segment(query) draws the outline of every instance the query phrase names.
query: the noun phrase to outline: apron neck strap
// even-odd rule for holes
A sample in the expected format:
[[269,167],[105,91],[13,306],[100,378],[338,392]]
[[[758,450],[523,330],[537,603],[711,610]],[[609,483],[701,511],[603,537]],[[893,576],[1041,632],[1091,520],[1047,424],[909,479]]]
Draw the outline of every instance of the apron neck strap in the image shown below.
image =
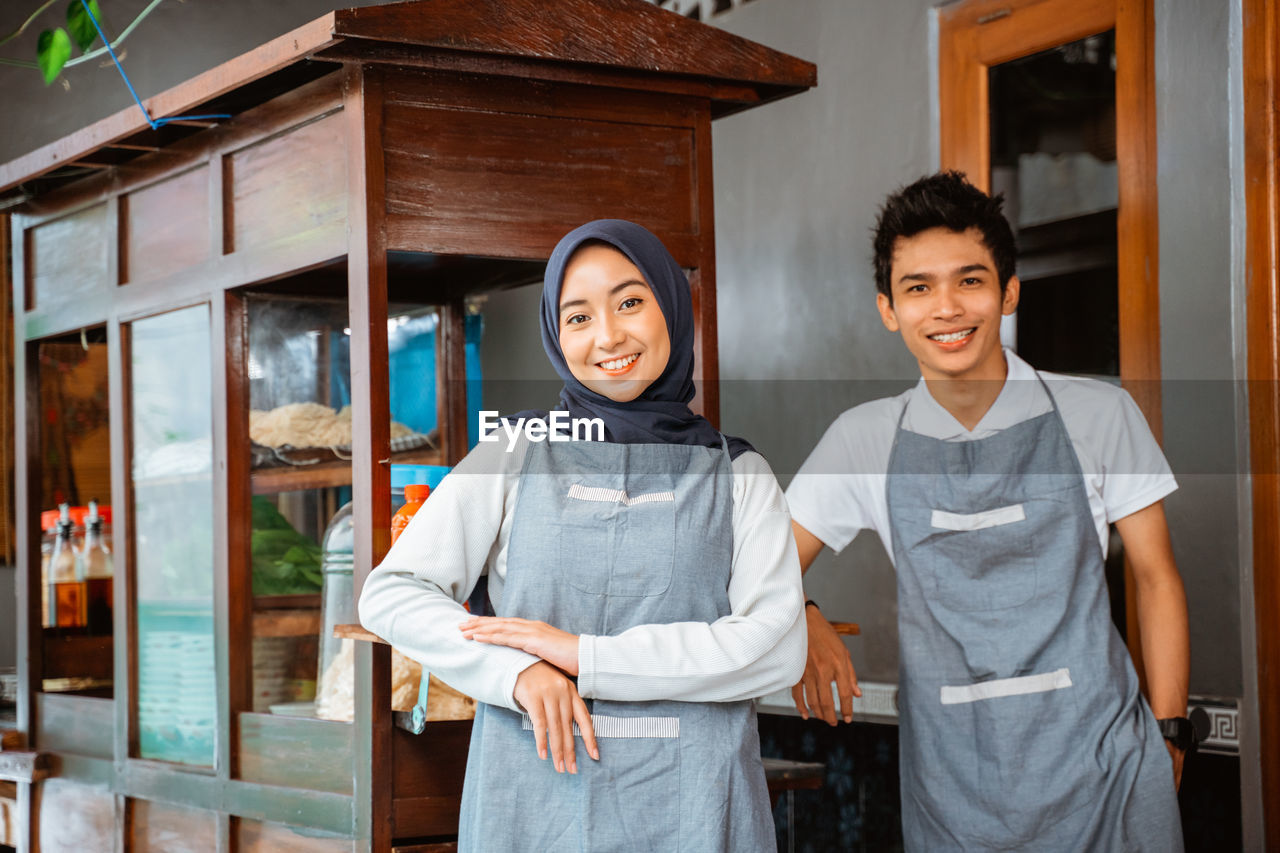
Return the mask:
[[1054,395],[1048,385],[1039,371],[1032,368],[1035,375],[1041,386],[1050,400],[1053,411],[1061,418],[1061,413],[1059,409]]

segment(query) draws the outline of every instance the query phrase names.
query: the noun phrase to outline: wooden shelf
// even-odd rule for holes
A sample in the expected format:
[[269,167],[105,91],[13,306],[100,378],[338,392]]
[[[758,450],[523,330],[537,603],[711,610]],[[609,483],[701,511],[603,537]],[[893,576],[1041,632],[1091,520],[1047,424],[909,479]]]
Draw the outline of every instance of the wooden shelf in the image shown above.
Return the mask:
[[253,615],[253,637],[281,637],[318,636],[321,622],[321,612],[317,609],[296,610],[284,609],[256,610]]
[[278,637],[317,636],[320,630],[321,618],[321,597],[319,593],[307,594],[263,596],[255,596],[253,600],[252,632],[254,637]]
[[253,611],[263,611],[287,609],[312,609],[319,610],[321,606],[321,596],[319,592],[313,593],[274,595],[257,595],[253,597]]
[[386,640],[381,638],[369,631],[359,624],[339,624],[334,626],[334,638],[349,639],[383,644],[387,644]]
[[113,639],[111,635],[100,636],[67,633],[55,628],[45,628],[43,636],[44,679],[75,678],[112,679],[113,674]]
[[[284,466],[256,469],[251,472],[252,493],[256,495],[272,494],[280,492],[336,487],[350,485],[352,481],[352,463],[346,459],[300,466]],[[438,450],[424,448],[392,455],[391,464],[415,464],[438,465],[443,464],[442,457]]]

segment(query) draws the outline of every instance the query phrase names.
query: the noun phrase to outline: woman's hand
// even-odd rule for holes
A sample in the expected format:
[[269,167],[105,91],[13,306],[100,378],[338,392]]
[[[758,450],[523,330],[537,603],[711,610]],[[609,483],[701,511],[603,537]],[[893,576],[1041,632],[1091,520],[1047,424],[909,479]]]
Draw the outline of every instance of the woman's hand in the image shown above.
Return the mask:
[[473,617],[458,625],[465,638],[480,642],[516,648],[538,657],[571,675],[578,675],[578,662],[579,640],[577,635],[566,632],[542,622],[517,618],[497,617]]
[[571,680],[549,663],[541,661],[521,671],[514,689],[514,697],[529,715],[533,728],[539,759],[547,759],[549,741],[551,755],[556,771],[562,773],[567,769],[569,773],[577,773],[573,726],[576,721],[587,751],[594,760],[600,759],[589,712]]

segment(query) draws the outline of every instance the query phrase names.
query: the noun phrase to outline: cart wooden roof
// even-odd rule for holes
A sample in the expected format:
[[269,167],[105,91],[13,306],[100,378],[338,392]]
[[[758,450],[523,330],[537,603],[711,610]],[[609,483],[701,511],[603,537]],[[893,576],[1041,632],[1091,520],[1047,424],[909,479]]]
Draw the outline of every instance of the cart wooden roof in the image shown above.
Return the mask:
[[[144,101],[153,118],[192,114],[237,114],[347,63],[376,63],[576,82],[699,96],[711,99],[713,116],[725,115],[816,86],[815,65],[639,0],[411,0],[407,2],[334,11]],[[180,121],[153,129],[135,105],[0,166],[0,205],[9,207],[94,171],[120,165],[200,131],[217,121]]]

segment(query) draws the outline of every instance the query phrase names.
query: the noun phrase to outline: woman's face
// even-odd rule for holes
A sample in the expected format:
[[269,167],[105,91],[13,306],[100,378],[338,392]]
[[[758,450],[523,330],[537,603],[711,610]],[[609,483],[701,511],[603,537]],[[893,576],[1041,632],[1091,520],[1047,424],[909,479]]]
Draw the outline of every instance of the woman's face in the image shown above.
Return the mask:
[[670,353],[670,341],[664,316],[641,271],[620,252],[608,246],[591,245],[578,250],[571,258],[564,275],[559,304],[559,341],[562,352],[572,374],[587,388],[617,402],[633,401],[664,372]]

